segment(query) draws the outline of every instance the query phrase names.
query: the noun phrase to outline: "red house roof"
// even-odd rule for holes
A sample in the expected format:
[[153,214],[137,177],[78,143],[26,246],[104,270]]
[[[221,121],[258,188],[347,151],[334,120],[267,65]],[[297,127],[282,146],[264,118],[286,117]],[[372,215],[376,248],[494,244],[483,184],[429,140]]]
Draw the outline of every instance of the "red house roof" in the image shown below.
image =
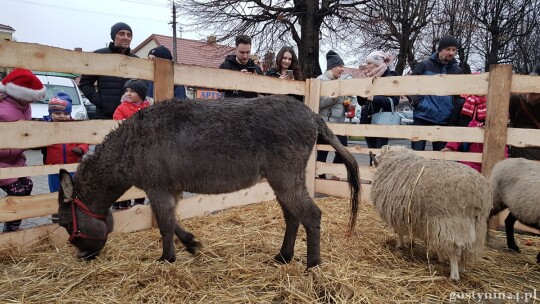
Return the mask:
[[[181,38],[177,38],[177,62],[181,64],[195,65],[199,66],[217,68],[225,59],[226,55],[234,53],[234,49],[235,48],[205,41],[200,41]],[[163,45],[173,52],[173,38],[168,36],[153,34],[132,50],[136,52],[151,41],[153,41],[159,46]]]

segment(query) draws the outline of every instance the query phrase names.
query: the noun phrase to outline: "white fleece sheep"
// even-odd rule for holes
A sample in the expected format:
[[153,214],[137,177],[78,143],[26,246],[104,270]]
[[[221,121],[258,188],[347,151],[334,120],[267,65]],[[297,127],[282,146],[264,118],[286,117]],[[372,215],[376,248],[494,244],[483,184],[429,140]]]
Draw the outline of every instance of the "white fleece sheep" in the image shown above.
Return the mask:
[[440,261],[449,259],[451,271],[449,279],[459,280],[459,272],[464,272],[466,262],[473,262],[481,257],[486,236],[488,216],[491,208],[491,192],[488,180],[472,168],[459,163],[440,160],[427,159],[417,155],[411,150],[402,146],[384,146],[375,158],[377,167],[371,189],[371,198],[374,206],[384,221],[395,230],[399,237],[397,247],[403,246],[403,236],[408,234],[412,242],[414,237],[424,240],[429,252],[437,253]]
[[[497,163],[494,167],[490,178],[493,190],[493,209],[491,213],[493,216],[507,207],[510,212],[505,221],[507,244],[510,249],[516,252],[521,252],[514,239],[514,225],[517,220],[526,225],[540,230],[540,164],[534,161],[521,158],[510,158]],[[540,263],[540,251],[537,256],[537,263]]]

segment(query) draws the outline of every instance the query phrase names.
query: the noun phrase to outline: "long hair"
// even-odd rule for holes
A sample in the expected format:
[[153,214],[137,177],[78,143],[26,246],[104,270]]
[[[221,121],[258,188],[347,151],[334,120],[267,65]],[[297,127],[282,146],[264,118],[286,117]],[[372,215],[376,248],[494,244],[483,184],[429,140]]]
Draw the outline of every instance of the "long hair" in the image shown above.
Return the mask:
[[304,80],[303,77],[302,73],[300,69],[298,58],[293,48],[289,46],[285,46],[281,48],[276,57],[275,67],[273,68],[278,72],[282,71],[281,70],[281,63],[285,52],[289,52],[292,56],[292,60],[291,65],[289,69],[293,70],[293,75],[295,80]]

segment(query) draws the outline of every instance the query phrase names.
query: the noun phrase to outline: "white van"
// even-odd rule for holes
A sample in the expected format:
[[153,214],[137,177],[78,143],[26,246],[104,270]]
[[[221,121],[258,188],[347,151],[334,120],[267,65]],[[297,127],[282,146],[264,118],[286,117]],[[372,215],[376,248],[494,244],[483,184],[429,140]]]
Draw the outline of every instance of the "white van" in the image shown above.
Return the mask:
[[74,80],[70,78],[46,75],[41,75],[37,74],[36,76],[44,85],[46,89],[46,94],[44,99],[31,104],[32,118],[34,120],[43,120],[43,117],[49,115],[48,110],[48,102],[54,95],[60,92],[68,94],[72,100],[72,111],[71,116],[76,120],[84,120],[88,119],[87,111],[82,101],[81,93]]

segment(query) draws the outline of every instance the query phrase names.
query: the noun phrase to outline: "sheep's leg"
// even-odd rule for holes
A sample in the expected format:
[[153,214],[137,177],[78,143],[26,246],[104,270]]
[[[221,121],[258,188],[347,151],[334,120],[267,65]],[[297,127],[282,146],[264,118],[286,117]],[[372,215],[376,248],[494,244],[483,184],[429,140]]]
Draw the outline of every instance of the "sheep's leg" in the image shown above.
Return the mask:
[[450,259],[450,269],[451,273],[449,278],[450,280],[459,281],[459,272],[458,259],[458,255],[454,254],[451,254]]
[[507,240],[507,244],[508,248],[515,252],[520,252],[520,250],[518,246],[515,241],[514,234],[514,225],[517,220],[515,216],[510,212],[505,220],[505,227]]
[[404,237],[403,234],[399,233],[398,234],[398,238],[397,243],[395,248],[397,249],[395,250],[398,250],[402,248],[403,248],[404,241]]
[[145,190],[151,202],[151,208],[155,215],[162,239],[163,252],[162,255],[159,259],[159,261],[167,261],[173,263],[176,259],[173,238],[175,233],[176,227],[180,227],[176,224],[175,215],[175,200],[173,196],[166,192],[154,190]]
[[466,263],[467,259],[466,258],[466,254],[462,253],[461,256],[461,258],[459,266],[459,273],[463,273],[462,274],[466,272]]

